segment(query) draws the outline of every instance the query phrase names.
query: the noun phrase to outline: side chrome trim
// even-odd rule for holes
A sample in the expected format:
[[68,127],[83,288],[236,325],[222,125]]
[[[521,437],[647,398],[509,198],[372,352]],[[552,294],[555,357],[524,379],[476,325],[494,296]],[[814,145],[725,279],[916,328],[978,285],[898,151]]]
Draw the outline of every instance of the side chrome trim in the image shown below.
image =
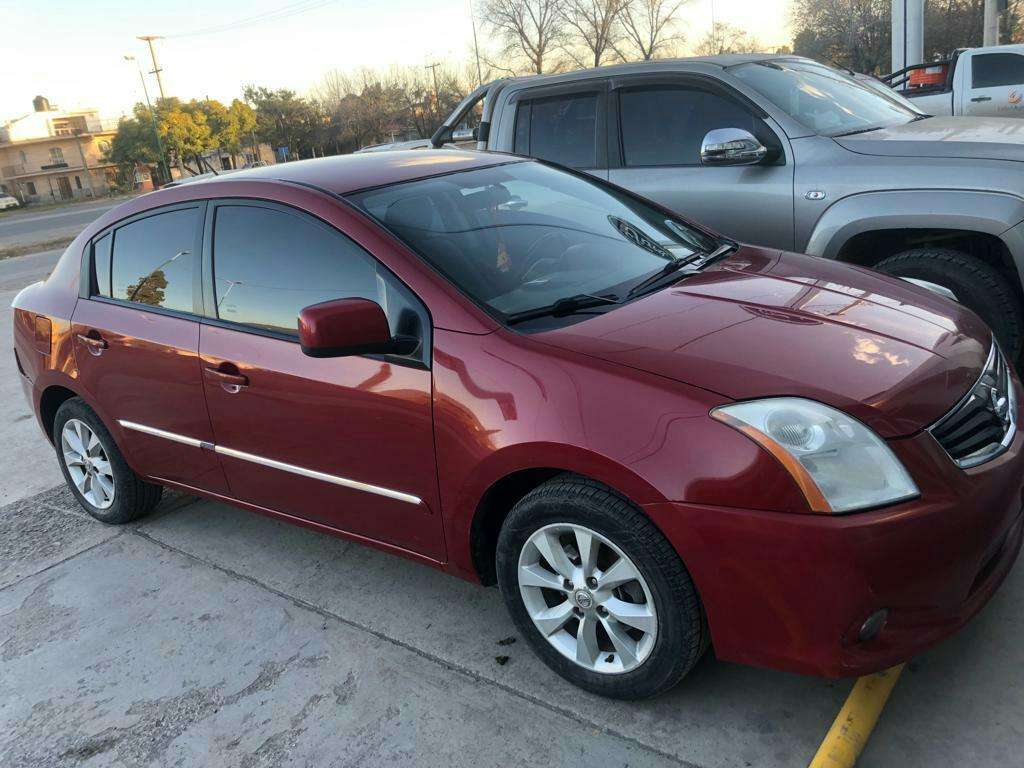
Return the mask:
[[214,444],[156,428],[124,420],[118,420],[118,424],[125,428],[193,447],[213,451],[219,454],[318,480],[416,505],[422,504],[421,498],[414,495],[298,466]]
[[214,449],[216,453],[295,474],[382,496],[412,504],[418,505],[422,503],[421,498],[414,495],[321,472],[233,449],[217,445]]
[[118,424],[124,428],[136,431],[193,447],[198,448],[205,447],[202,441],[189,437],[148,426],[124,420],[118,420]]

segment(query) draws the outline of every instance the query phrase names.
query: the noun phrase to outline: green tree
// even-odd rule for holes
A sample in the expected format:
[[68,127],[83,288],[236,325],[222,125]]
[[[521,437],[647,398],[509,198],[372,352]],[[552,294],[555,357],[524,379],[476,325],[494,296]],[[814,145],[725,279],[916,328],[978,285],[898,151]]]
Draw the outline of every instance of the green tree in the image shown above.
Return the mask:
[[315,106],[289,89],[272,90],[264,87],[249,85],[244,88],[244,101],[255,111],[256,132],[260,140],[268,143],[275,148],[286,147],[292,157],[310,156],[316,143],[319,115]]
[[117,164],[119,175],[125,185],[130,187],[134,182],[135,169],[138,165],[157,166],[162,162],[154,132],[153,116],[146,105],[139,103],[133,108],[133,117],[121,119],[107,155],[109,161]]

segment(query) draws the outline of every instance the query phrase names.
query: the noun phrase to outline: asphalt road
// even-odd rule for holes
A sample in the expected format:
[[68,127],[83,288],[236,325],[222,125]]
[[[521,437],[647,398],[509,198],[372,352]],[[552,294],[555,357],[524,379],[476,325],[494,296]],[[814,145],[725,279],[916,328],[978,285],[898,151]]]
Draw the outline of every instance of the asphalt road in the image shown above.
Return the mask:
[[[499,594],[395,557],[217,503],[168,494],[157,512],[130,526],[111,528],[86,517],[59,485],[54,454],[28,413],[10,353],[0,355],[1,506],[0,511],[0,762],[1,766],[306,766],[665,766],[736,768],[806,766],[851,686],[851,681],[832,681],[717,662],[710,653],[680,687],[657,700],[636,703],[612,702],[587,694],[561,681],[532,655],[507,618]],[[987,608],[966,630],[908,665],[859,765],[908,768],[969,765],[973,768],[1018,764],[1024,749],[1024,567],[1018,566]],[[4,332],[10,335],[10,300],[18,287],[47,273],[56,253],[0,261]]]
[[31,208],[20,210],[11,210],[0,212],[0,248],[30,243],[50,241],[63,237],[74,237],[88,224],[108,210],[121,203],[124,199],[105,199],[94,202],[73,204],[35,211]]

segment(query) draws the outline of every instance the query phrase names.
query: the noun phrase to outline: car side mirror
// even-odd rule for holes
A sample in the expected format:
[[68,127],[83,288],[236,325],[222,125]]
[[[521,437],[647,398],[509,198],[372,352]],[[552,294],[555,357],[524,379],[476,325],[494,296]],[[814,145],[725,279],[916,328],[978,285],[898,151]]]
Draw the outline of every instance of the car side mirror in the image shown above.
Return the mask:
[[305,307],[299,314],[298,321],[300,347],[307,356],[319,358],[353,356],[367,354],[409,354],[415,350],[419,342],[417,338],[404,336],[392,337],[386,314],[380,305],[372,300],[360,298],[343,298],[324,302]]
[[725,128],[709,131],[704,138],[701,147],[701,164],[711,166],[729,166],[758,164],[768,159],[769,151],[750,131],[736,128]]

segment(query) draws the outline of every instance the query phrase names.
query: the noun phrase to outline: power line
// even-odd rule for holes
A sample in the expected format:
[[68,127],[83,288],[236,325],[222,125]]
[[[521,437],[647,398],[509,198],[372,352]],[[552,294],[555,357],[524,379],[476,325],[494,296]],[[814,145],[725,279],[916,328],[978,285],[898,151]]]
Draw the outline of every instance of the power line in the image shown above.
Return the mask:
[[270,21],[276,21],[320,8],[335,2],[337,0],[301,0],[284,6],[230,22],[223,23],[178,34],[167,35],[167,39],[190,37],[213,34],[229,31],[234,31],[246,27]]

